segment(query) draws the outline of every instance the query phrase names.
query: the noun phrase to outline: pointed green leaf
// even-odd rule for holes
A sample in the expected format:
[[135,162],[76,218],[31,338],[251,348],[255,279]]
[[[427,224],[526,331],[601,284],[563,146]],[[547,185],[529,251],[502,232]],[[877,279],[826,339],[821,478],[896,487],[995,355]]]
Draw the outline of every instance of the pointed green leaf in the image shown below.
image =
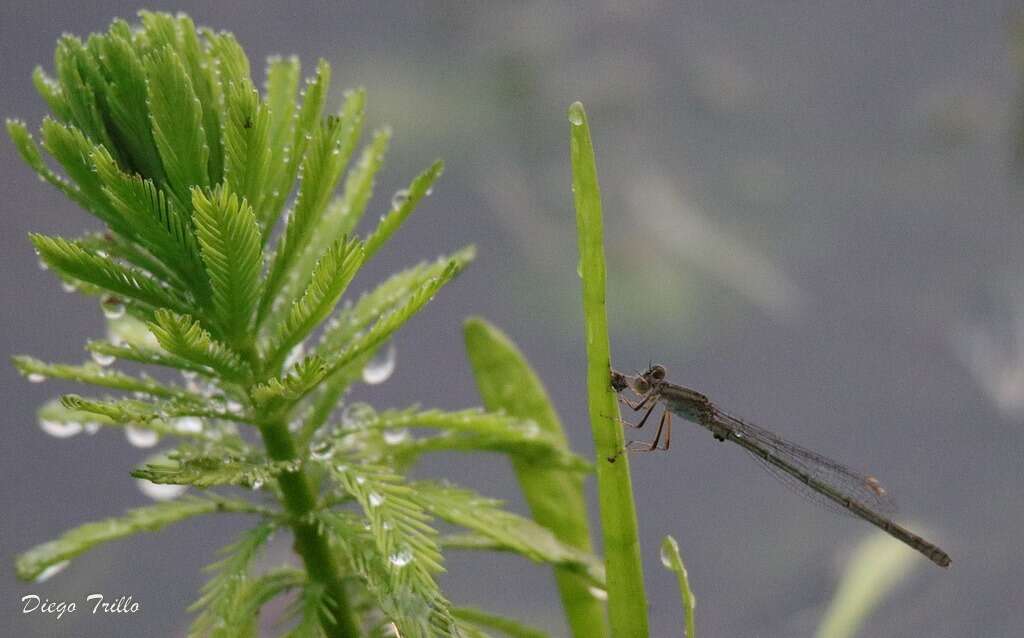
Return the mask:
[[202,610],[189,629],[189,636],[204,636],[216,628],[230,616],[236,603],[236,597],[243,592],[248,579],[250,566],[259,551],[268,540],[275,527],[273,523],[266,522],[242,533],[238,541],[220,551],[226,557],[207,568],[216,574],[203,586],[201,598],[189,608],[191,610]]
[[371,258],[376,252],[392,235],[414,209],[423,197],[429,194],[433,184],[443,171],[443,161],[437,160],[431,167],[414,179],[407,190],[396,195],[391,211],[382,219],[375,230],[366,240],[367,259]]
[[300,299],[293,304],[288,313],[287,318],[276,335],[270,359],[273,362],[282,361],[290,350],[304,339],[331,314],[350,282],[363,263],[363,243],[354,238],[342,238],[329,247],[317,263],[308,286]]
[[[694,610],[695,600],[689,585],[687,571],[680,557],[678,543],[671,535],[666,535],[662,542],[660,552],[661,562],[665,568],[675,573],[678,581],[684,613],[685,631],[685,638],[695,638]],[[827,633],[826,636],[834,636],[834,633]]]
[[60,120],[68,120],[70,116],[69,108],[61,86],[58,80],[48,75],[42,68],[37,66],[34,70],[32,76],[33,83],[39,94],[43,97],[53,114]]
[[130,34],[124,35],[117,33],[119,24],[124,31],[131,28],[122,21],[115,21],[110,34],[94,39],[99,50],[98,62],[109,81],[104,83],[104,96],[110,124],[117,138],[122,153],[128,161],[127,167],[161,183],[166,181],[160,156],[155,144],[150,124],[145,70],[138,52],[132,43]]
[[125,267],[97,253],[85,250],[78,244],[61,238],[30,234],[31,239],[44,262],[56,271],[69,278],[87,283],[118,296],[137,301],[151,308],[169,308],[178,311],[187,311],[190,306],[161,284],[140,271]]
[[113,230],[128,237],[133,237],[133,230],[110,205],[103,191],[103,183],[95,172],[91,157],[98,147],[80,130],[46,117],[43,121],[41,131],[43,146],[61,166],[73,184],[77,193],[76,200]]
[[264,198],[271,196],[267,183],[271,168],[270,129],[270,113],[260,100],[258,92],[248,80],[226,89],[224,133],[225,177],[230,190],[244,198],[255,211],[262,211]]
[[333,242],[352,234],[365,208],[373,189],[373,179],[380,166],[390,138],[390,130],[386,129],[376,133],[372,142],[364,151],[360,160],[347,176],[343,195],[331,202],[317,224],[317,231],[310,236],[306,246],[302,249],[293,270],[294,275],[287,280],[280,294],[286,299],[296,299],[308,284],[312,272],[318,259]]
[[101,106],[98,102],[95,88],[91,80],[97,80],[100,74],[95,62],[79,38],[69,35],[63,35],[59,41],[55,55],[55,63],[57,76],[62,86],[70,122],[74,127],[80,130],[95,144],[101,144],[111,149],[116,148],[108,134],[103,118]]
[[105,368],[93,363],[79,366],[62,364],[49,364],[28,356],[16,356],[11,359],[21,375],[28,376],[37,375],[46,378],[65,379],[128,392],[139,392],[155,396],[168,398],[184,396],[184,391],[167,386],[147,377],[137,378],[116,370]]
[[329,117],[313,134],[303,164],[303,175],[298,196],[278,246],[267,280],[266,289],[261,303],[260,318],[264,317],[289,277],[301,277],[301,273],[291,273],[294,265],[313,233],[319,230],[319,221],[356,143],[352,131],[361,127],[363,115],[361,93],[357,93],[346,102],[344,109],[352,109],[348,105],[354,102],[359,105],[351,117]]
[[281,155],[281,164],[270,176],[273,186],[268,204],[268,214],[264,221],[265,228],[272,228],[276,222],[291,191],[308,146],[319,123],[329,86],[331,73],[330,65],[322,59],[318,62],[316,75],[306,81],[304,92],[305,98],[297,116],[287,124],[291,129],[291,137],[286,139],[285,146],[279,148],[276,144],[277,137],[273,137],[275,153],[279,151]]
[[180,58],[168,45],[148,55],[144,62],[148,84],[150,116],[155,143],[159,151],[170,189],[183,207],[187,207],[190,200],[190,188],[194,186],[207,187],[209,183],[207,169],[210,150],[203,125],[203,108],[194,90]]
[[206,285],[200,261],[198,248],[189,219],[153,182],[138,175],[129,175],[121,171],[113,158],[106,150],[100,147],[92,155],[95,172],[103,184],[103,191],[112,206],[132,231],[132,235],[143,247],[169,267],[173,269],[185,280],[200,289]]
[[503,548],[517,553],[531,560],[559,565],[584,577],[584,582],[603,586],[604,576],[602,561],[588,552],[574,548],[561,542],[547,529],[528,519],[502,509],[500,501],[483,497],[467,489],[429,482],[418,482],[413,484],[419,502],[433,514],[448,522],[476,532],[495,541]]
[[[290,158],[294,127],[295,99],[300,77],[300,65],[297,57],[293,56],[286,59],[279,57],[273,57],[268,60],[264,88],[266,108],[269,120],[270,167],[268,171],[270,186],[257,209],[257,217],[265,231],[272,226],[278,215],[287,195],[281,196],[281,190],[291,190],[291,184],[283,185],[280,177],[286,170],[285,157]],[[265,232],[265,238],[270,233]]]
[[130,474],[135,478],[147,480],[156,484],[188,485],[204,489],[212,486],[225,485],[242,486],[257,489],[285,471],[295,471],[290,462],[256,463],[243,459],[203,456],[199,457],[176,458],[154,463],[149,463],[142,467],[134,469]]
[[251,392],[252,398],[256,405],[268,409],[283,400],[296,400],[309,392],[322,379],[326,363],[316,355],[310,355],[299,362],[282,378],[273,378],[254,387]]
[[518,621],[495,615],[475,608],[460,607],[452,609],[453,616],[460,621],[466,621],[478,625],[497,630],[510,638],[546,638],[548,634],[528,626]]

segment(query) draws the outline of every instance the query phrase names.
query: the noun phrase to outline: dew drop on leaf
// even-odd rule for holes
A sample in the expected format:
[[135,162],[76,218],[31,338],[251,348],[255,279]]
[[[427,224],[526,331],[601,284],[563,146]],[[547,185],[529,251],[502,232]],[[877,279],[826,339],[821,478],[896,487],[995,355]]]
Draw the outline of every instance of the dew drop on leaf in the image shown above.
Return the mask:
[[389,562],[396,567],[401,568],[407,565],[412,561],[413,555],[411,550],[407,547],[403,547],[389,556]]
[[153,431],[132,426],[125,427],[125,435],[130,444],[139,448],[147,448],[155,446],[159,440],[159,435]]
[[32,372],[27,375],[27,380],[31,383],[41,383],[45,381],[47,377],[40,373],[36,372]]
[[395,370],[397,353],[394,344],[390,343],[383,354],[379,353],[369,361],[367,362],[362,371],[362,377],[364,382],[371,385],[381,384],[390,378]]
[[396,192],[393,196],[391,202],[391,208],[396,209],[400,208],[408,199],[410,191],[403,189]]
[[70,562],[68,559],[51,565],[43,570],[33,581],[35,583],[43,583],[62,571],[68,566]]
[[47,434],[56,438],[67,438],[79,434],[83,429],[82,423],[73,421],[63,422],[46,419],[40,419],[39,424],[40,428]]
[[391,429],[384,431],[382,437],[385,443],[389,445],[397,445],[405,441],[409,438],[409,431],[406,429]]
[[590,586],[588,589],[589,593],[596,599],[602,601],[607,600],[608,595],[606,590],[595,586]]
[[143,494],[152,499],[158,501],[165,501],[172,500],[180,496],[186,491],[188,486],[184,485],[164,484],[156,484],[144,479],[137,479],[136,482],[138,487]]
[[199,433],[203,431],[203,423],[200,418],[192,416],[187,416],[176,419],[174,423],[175,428],[178,432],[185,433]]
[[104,315],[107,319],[115,320],[122,318],[125,314],[125,308],[124,304],[118,297],[108,296],[101,301],[101,308]]
[[375,492],[370,492],[367,497],[368,504],[371,508],[375,508],[380,506],[384,502],[384,497],[379,494]]
[[115,357],[112,355],[106,354],[96,351],[91,351],[90,355],[93,361],[99,365],[105,367],[111,365],[115,361]]
[[678,550],[678,546],[675,540],[667,537],[663,542],[660,549],[660,560],[665,567],[671,570],[675,570],[674,559],[672,549]]

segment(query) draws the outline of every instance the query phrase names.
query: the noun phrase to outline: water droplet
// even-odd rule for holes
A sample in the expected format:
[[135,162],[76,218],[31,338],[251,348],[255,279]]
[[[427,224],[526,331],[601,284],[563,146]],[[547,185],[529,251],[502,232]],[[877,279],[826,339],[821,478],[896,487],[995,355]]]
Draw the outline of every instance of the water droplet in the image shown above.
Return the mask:
[[125,435],[130,444],[139,448],[147,448],[155,446],[159,440],[159,436],[155,431],[140,428],[133,426],[127,426],[125,429]]
[[365,484],[366,480],[366,478],[365,477],[361,475],[357,475],[354,479],[357,484],[361,485]]
[[136,483],[141,492],[153,500],[162,501],[172,500],[180,496],[186,491],[188,486],[184,485],[166,484],[156,484],[144,479],[137,479]]
[[594,598],[598,600],[603,601],[607,600],[608,596],[607,592],[605,589],[594,586],[589,586],[588,591]]
[[581,108],[576,108],[574,104],[570,109],[568,117],[570,122],[575,126],[579,126],[583,124],[583,114]]
[[26,376],[27,380],[31,383],[40,383],[44,382],[47,378],[44,374],[36,372],[31,372]]
[[362,371],[362,377],[364,382],[368,384],[373,385],[382,383],[391,377],[396,367],[396,349],[393,343],[390,343],[383,355],[379,353],[365,365]]
[[424,196],[431,196],[433,193],[433,187],[431,186],[432,187],[428,187],[424,194]]
[[389,556],[389,561],[394,567],[401,568],[409,564],[413,558],[413,552],[407,547],[402,547]]
[[662,563],[666,568],[675,570],[673,549],[678,553],[678,546],[675,540],[669,537],[663,540],[660,550],[660,559]]
[[537,437],[540,433],[540,428],[537,422],[533,420],[528,420],[523,423],[522,430],[523,436],[527,438],[533,438]]
[[96,422],[85,422],[83,426],[85,433],[89,435],[93,435],[97,433],[101,428],[100,423]]
[[251,489],[255,491],[261,489],[264,484],[263,478],[254,478],[251,483]]
[[51,565],[43,570],[33,581],[35,583],[43,583],[62,571],[68,566],[70,562],[68,559]]
[[379,507],[383,503],[384,497],[379,494],[375,492],[370,492],[367,497],[369,507],[374,508]]
[[77,286],[75,283],[68,281],[62,281],[61,286],[62,290],[67,293],[73,293],[77,291]]
[[122,318],[125,314],[125,308],[124,304],[118,297],[108,296],[101,301],[101,308],[106,318],[109,319],[114,320]]
[[[38,262],[39,269],[43,271],[45,271],[49,270],[49,267],[41,258]],[[40,181],[45,181],[45,180],[41,175],[40,177]]]
[[343,474],[347,472],[349,468],[346,464],[339,463],[334,466],[335,471],[339,473]]
[[46,419],[39,419],[39,427],[47,434],[56,438],[67,438],[79,434],[83,429],[82,423],[73,421],[63,422]]
[[243,406],[240,402],[233,400],[228,400],[225,405],[227,412],[236,415],[241,414],[243,410]]
[[94,362],[101,366],[108,366],[112,364],[115,360],[115,356],[95,351],[91,351],[90,356]]
[[405,441],[409,438],[409,431],[406,429],[391,429],[383,431],[383,439],[386,444],[391,445],[397,445]]
[[203,430],[203,423],[200,418],[192,416],[185,416],[177,419],[174,423],[175,428],[178,432],[185,433],[201,433]]
[[329,444],[324,444],[311,450],[310,456],[313,460],[320,461],[324,461],[330,458],[334,452],[333,446]]
[[400,208],[408,200],[409,194],[409,190],[403,189],[396,192],[393,196],[391,202],[391,208],[396,209]]

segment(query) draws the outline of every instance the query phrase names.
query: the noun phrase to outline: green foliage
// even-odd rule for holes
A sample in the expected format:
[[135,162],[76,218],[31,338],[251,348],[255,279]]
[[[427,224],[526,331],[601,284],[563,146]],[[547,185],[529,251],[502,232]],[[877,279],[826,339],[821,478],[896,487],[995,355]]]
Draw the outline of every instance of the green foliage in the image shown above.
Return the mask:
[[662,541],[660,553],[663,566],[676,575],[680,591],[681,601],[684,613],[685,633],[685,638],[692,638],[696,637],[694,618],[695,598],[690,588],[687,571],[681,558],[677,541],[669,534]]
[[39,545],[21,554],[16,561],[16,568],[19,578],[27,580],[35,579],[47,568],[73,558],[100,544],[144,531],[157,531],[170,524],[203,514],[218,512],[247,512],[254,511],[253,507],[244,502],[217,498],[193,498],[189,497],[170,502],[161,503],[128,511],[124,516],[86,524],[68,531],[58,539]]
[[611,632],[614,636],[626,635],[644,638],[649,634],[637,522],[627,455],[621,455],[617,463],[605,462],[625,448],[622,429],[614,415],[618,415],[618,401],[610,385],[610,350],[605,309],[605,269],[602,210],[595,157],[587,117],[582,104],[576,101],[569,109],[570,133],[570,154],[573,171],[573,188],[578,234],[583,307],[587,349],[587,379],[591,427],[598,459],[597,474],[601,518],[608,575],[608,607]]
[[245,591],[250,566],[260,548],[266,543],[274,529],[274,524],[266,522],[244,532],[237,541],[221,550],[224,558],[206,569],[215,575],[202,587],[202,594],[198,601],[192,605],[191,609],[200,611],[190,629],[189,636],[203,636],[215,629],[225,632],[231,631],[226,622],[235,607],[242,603],[239,594]]
[[[8,119],[7,132],[29,167],[104,224],[106,230],[75,239],[30,235],[42,261],[67,285],[100,298],[109,321],[108,338],[86,344],[97,364],[50,364],[22,355],[13,363],[29,380],[62,379],[93,385],[112,395],[89,398],[69,393],[39,410],[41,425],[63,425],[69,431],[128,427],[157,434],[166,449],[131,473],[139,481],[205,489],[204,498],[180,498],[79,527],[20,556],[17,573],[29,579],[102,543],[206,513],[246,512],[259,520],[224,551],[198,601],[191,635],[256,636],[259,609],[272,598],[297,589],[289,636],[380,636],[394,626],[405,636],[484,636],[487,628],[527,637],[538,633],[480,611],[455,610],[435,580],[445,564],[437,521],[462,529],[463,546],[511,551],[601,585],[601,566],[586,548],[465,488],[406,480],[404,473],[422,454],[433,451],[491,451],[508,455],[518,466],[545,469],[574,487],[590,465],[570,452],[550,413],[538,408],[536,388],[521,407],[511,395],[489,412],[394,409],[354,417],[348,404],[339,423],[331,422],[346,390],[359,379],[365,363],[475,258],[472,246],[397,273],[348,304],[341,304],[360,270],[424,200],[443,169],[438,160],[395,195],[376,228],[360,239],[356,226],[369,208],[391,134],[386,127],[377,131],[350,168],[365,120],[365,92],[348,92],[338,113],[325,116],[331,71],[323,60],[300,93],[300,66],[295,58],[269,60],[263,92],[256,90],[245,53],[230,33],[198,30],[187,16],[141,11],[139,26],[115,20],[107,32],[82,40],[68,34],[58,42],[53,78],[37,68],[32,81],[50,108],[36,143],[24,123]],[[303,569],[257,570],[253,562],[274,529],[290,531]],[[244,486],[275,506],[219,496],[217,490]],[[119,367],[125,363],[181,372],[182,382]]]
[[[465,323],[464,332],[467,353],[484,405],[491,410],[501,410],[530,421],[561,450],[567,450],[568,446],[562,426],[542,384],[521,353],[505,334],[482,319],[470,319]],[[581,476],[565,472],[540,458],[513,457],[513,466],[525,497],[537,522],[549,529],[560,541],[582,553],[590,552],[591,544]],[[608,630],[601,603],[590,594],[590,584],[569,569],[556,569],[556,579],[564,608],[574,636],[607,636]]]
[[209,275],[213,296],[213,313],[221,332],[232,345],[244,351],[250,347],[252,323],[260,295],[260,276],[263,262],[261,238],[252,207],[227,188],[219,186],[208,194],[197,188],[192,190],[193,219],[204,262]]

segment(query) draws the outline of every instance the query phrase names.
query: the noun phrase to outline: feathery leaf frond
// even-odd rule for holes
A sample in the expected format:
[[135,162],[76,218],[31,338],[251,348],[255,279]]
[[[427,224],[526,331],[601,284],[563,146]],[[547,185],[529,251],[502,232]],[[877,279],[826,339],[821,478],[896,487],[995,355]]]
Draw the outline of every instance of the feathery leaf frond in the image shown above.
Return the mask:
[[43,261],[60,274],[75,281],[85,283],[117,296],[144,304],[147,313],[158,308],[166,308],[179,312],[188,312],[191,304],[180,298],[168,288],[141,271],[123,266],[96,251],[87,250],[78,243],[59,238],[35,234],[29,234]]
[[188,315],[177,314],[166,310],[160,310],[155,313],[153,322],[148,325],[163,349],[170,353],[199,365],[207,367],[233,381],[242,381],[249,376],[250,371],[239,355],[226,345],[216,340],[196,321]]
[[146,531],[156,531],[170,524],[199,515],[217,512],[248,512],[253,510],[247,502],[218,498],[195,498],[187,497],[176,500],[130,510],[124,516],[86,524],[69,531],[57,539],[37,546],[19,555],[16,563],[17,575],[24,580],[33,580],[49,567],[76,557],[100,544]]
[[213,308],[218,324],[229,343],[243,350],[252,340],[251,328],[260,294],[260,275],[263,261],[259,229],[251,206],[228,189],[218,186],[209,194],[197,188],[192,190],[193,221],[213,293]]

